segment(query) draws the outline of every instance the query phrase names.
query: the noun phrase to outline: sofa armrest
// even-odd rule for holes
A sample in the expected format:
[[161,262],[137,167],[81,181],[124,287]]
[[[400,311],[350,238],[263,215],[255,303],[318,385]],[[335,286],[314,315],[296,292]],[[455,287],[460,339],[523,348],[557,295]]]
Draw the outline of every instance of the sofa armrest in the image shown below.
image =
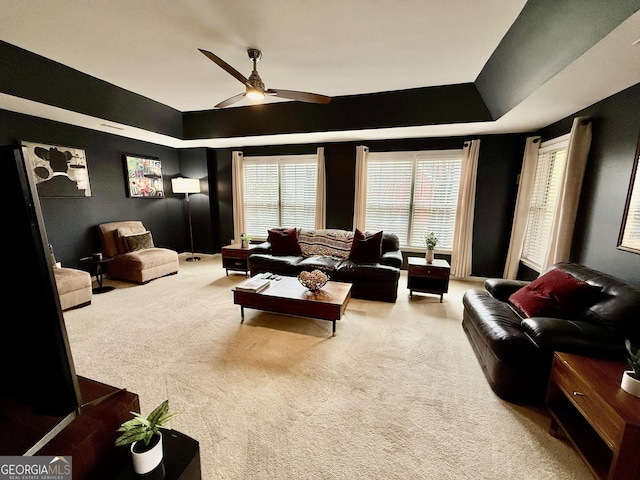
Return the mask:
[[497,278],[491,278],[484,281],[484,288],[495,298],[506,302],[510,296],[518,290],[531,282],[525,281],[513,280]]
[[394,251],[389,251],[382,254],[380,262],[381,264],[398,268],[401,268],[403,261],[402,254],[400,250],[392,250]]
[[526,336],[542,350],[563,352],[591,356],[610,358],[623,358],[624,341],[612,331],[603,326],[588,322],[545,317],[534,317],[522,320],[522,327]]
[[252,247],[251,250],[251,254],[257,253],[264,254],[269,254],[271,251],[271,246],[270,242],[266,241]]

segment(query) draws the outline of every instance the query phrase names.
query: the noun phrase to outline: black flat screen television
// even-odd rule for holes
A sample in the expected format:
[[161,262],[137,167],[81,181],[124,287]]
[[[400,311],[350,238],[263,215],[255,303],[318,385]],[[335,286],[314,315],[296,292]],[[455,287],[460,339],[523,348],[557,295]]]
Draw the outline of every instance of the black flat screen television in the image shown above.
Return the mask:
[[80,395],[51,264],[48,243],[39,201],[30,169],[25,165],[21,149],[14,147],[0,147],[0,158],[7,176],[4,202],[6,221],[5,226],[5,280],[1,289],[3,312],[0,318],[0,337],[2,344],[0,351],[0,455],[22,455],[34,452],[74,418],[78,411]]

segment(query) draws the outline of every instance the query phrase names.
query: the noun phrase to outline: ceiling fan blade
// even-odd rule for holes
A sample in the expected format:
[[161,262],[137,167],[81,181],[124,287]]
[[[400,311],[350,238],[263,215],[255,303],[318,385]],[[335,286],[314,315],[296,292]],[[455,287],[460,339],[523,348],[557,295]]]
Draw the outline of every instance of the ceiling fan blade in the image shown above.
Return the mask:
[[278,96],[279,97],[311,103],[315,103],[326,104],[331,101],[331,97],[323,95],[311,93],[296,91],[277,89],[269,89],[265,93]]
[[217,104],[214,108],[223,108],[239,101],[245,96],[245,92],[240,94],[236,95],[225,100]]
[[248,79],[237,70],[211,52],[199,48],[198,50],[219,66],[222,68],[241,82],[246,85],[251,86]]

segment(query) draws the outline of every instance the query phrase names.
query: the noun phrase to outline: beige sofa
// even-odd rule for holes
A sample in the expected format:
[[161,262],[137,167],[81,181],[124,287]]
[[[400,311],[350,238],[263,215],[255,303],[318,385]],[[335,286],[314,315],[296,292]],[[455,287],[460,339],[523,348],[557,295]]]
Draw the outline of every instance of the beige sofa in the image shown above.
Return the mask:
[[157,278],[178,272],[179,261],[177,252],[169,249],[154,246],[151,234],[140,221],[119,221],[101,224],[98,227],[100,240],[102,248],[102,252],[105,257],[113,257],[113,260],[106,263],[106,272],[109,277],[138,283],[146,283]]
[[62,311],[89,305],[92,300],[92,282],[91,275],[86,271],[62,267],[53,267],[55,281],[61,307]]

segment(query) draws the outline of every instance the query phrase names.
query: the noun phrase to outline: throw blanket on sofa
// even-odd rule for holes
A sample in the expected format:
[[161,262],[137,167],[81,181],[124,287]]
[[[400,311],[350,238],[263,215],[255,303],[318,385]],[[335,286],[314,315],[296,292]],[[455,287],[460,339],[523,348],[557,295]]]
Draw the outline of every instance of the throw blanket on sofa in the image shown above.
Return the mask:
[[348,259],[353,241],[353,232],[337,229],[329,229],[315,230],[300,228],[298,232],[298,242],[303,255],[307,257],[315,255],[326,256],[338,259]]

